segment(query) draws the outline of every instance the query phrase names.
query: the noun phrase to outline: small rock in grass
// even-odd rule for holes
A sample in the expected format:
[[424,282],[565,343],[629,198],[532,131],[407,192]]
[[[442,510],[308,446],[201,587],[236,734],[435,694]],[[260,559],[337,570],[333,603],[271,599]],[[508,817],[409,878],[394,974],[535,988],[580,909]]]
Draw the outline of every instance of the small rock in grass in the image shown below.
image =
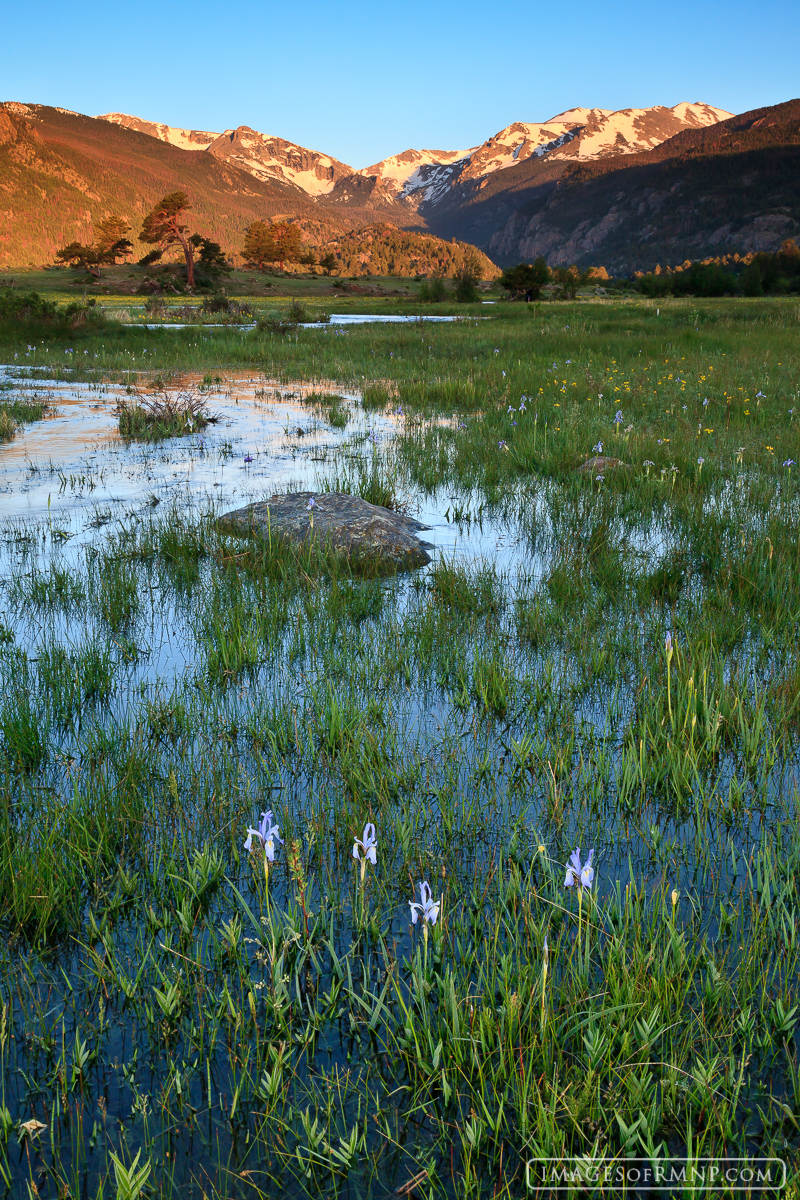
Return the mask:
[[576,468],[577,472],[596,474],[601,474],[609,470],[617,468],[623,468],[628,469],[629,465],[616,458],[604,456],[593,456]]

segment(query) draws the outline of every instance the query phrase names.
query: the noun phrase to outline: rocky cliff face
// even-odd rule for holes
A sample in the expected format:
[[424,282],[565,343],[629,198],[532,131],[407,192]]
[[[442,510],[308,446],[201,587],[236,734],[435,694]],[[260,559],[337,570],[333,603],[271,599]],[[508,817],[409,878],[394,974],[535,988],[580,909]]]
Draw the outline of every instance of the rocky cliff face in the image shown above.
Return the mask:
[[495,261],[506,264],[544,256],[551,265],[601,265],[620,275],[706,256],[776,250],[784,239],[800,234],[800,100],[724,120],[712,129],[695,126],[641,154],[573,167],[552,188],[516,211],[490,240],[489,251]]
[[268,137],[246,126],[241,126],[216,137],[207,147],[208,152],[221,159],[229,161],[260,179],[275,179],[292,184],[313,197],[325,195],[332,191],[337,181],[352,174],[352,168],[327,155],[301,147],[278,137]]

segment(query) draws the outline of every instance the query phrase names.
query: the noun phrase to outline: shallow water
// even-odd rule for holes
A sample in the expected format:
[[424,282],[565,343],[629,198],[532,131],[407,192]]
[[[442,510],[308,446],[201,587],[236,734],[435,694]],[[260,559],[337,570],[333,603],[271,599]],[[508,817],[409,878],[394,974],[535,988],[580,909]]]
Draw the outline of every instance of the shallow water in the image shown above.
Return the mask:
[[[431,315],[427,314],[411,315],[341,314],[331,314],[329,323],[338,325],[376,323],[410,323],[422,321],[429,322],[452,322],[463,319],[455,315]],[[303,327],[314,327],[310,324]]]
[[[4,518],[47,519],[63,540],[87,541],[101,525],[168,500],[225,510],[286,490],[322,490],[338,456],[362,458],[387,445],[406,418],[401,414],[365,414],[355,393],[321,384],[282,385],[255,372],[236,372],[212,389],[201,389],[202,375],[186,374],[173,381],[175,391],[205,391],[208,410],[219,419],[199,433],[151,443],[124,440],[119,433],[115,405],[129,394],[123,386],[46,380],[18,381],[18,397],[45,400],[53,407],[43,420],[25,425],[11,442],[0,445],[0,512]],[[457,522],[450,514],[453,498],[443,488],[433,496],[408,495],[409,510],[431,528],[420,537],[441,553],[485,559],[500,569],[517,569],[526,558],[522,531],[481,513],[478,497],[460,503],[474,518]],[[343,396],[350,416],[344,430],[335,429],[305,399],[311,391]]]
[[[329,325],[358,325],[370,323],[411,323],[423,321],[428,322],[451,322],[464,319],[454,315],[432,315],[342,314],[332,314],[327,322],[300,322],[299,328],[324,328]],[[248,332],[256,327],[255,322],[233,325],[225,323],[214,324],[210,323],[175,323],[159,322],[157,323],[145,323],[143,327],[151,330],[162,329],[172,330],[190,328],[217,328],[238,329]]]
[[[151,443],[124,440],[119,433],[115,404],[128,396],[125,387],[49,381],[18,388],[19,395],[45,398],[54,408],[42,421],[27,425],[11,442],[0,447],[0,493],[3,516],[38,517],[46,514],[76,533],[85,514],[103,504],[135,506],[180,497],[189,500],[211,499],[220,505],[245,503],[248,497],[309,483],[314,466],[345,443],[375,428],[378,436],[393,427],[390,418],[366,419],[350,395],[351,416],[345,431],[335,430],[302,401],[307,392],[324,390],[307,384],[285,388],[254,373],[238,375],[212,391],[205,389],[208,410],[218,419],[201,432]],[[199,391],[203,376],[185,375],[175,382],[175,391]]]

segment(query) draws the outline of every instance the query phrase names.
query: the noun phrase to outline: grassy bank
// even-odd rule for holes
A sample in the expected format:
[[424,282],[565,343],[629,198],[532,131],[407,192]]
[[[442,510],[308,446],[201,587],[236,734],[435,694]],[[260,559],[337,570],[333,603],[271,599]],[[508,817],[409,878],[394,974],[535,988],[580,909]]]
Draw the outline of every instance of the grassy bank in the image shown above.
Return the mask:
[[[506,306],[495,317],[443,325],[300,330],[295,334],[121,329],[23,343],[2,331],[5,359],[75,376],[142,380],[143,361],[165,379],[244,366],[281,380],[328,380],[361,390],[366,409],[397,414],[397,436],[377,446],[361,441],[321,468],[318,489],[367,478],[416,506],[428,501],[468,535],[482,527],[497,540],[497,558],[445,556],[414,577],[379,580],[351,574],[344,565],[221,534],[210,509],[194,503],[129,513],[91,541],[70,549],[45,522],[6,526],[0,641],[0,917],[0,1052],[3,1066],[0,1171],[11,1196],[133,1196],[236,1197],[331,1196],[528,1197],[534,1158],[773,1156],[786,1160],[794,1192],[800,1146],[797,775],[800,724],[797,302],[677,302]],[[565,867],[574,848],[594,849],[592,886],[565,888]],[[245,835],[267,809],[280,828],[273,863]],[[408,919],[423,880],[440,906],[435,924]],[[377,826],[376,865],[352,858],[367,821]],[[622,464],[576,471],[593,454]]]
[[[288,272],[237,269],[221,277],[220,286],[234,298],[321,299],[328,301],[361,295],[416,300],[423,280],[394,276],[327,276],[321,271],[313,274],[307,271]],[[133,263],[104,268],[99,282],[81,272],[65,268],[0,270],[0,289],[7,287],[36,291],[62,301],[84,294],[97,297],[100,303],[130,300],[143,303],[147,296],[139,293],[144,284],[144,292],[155,282],[182,284],[181,273],[167,277],[161,268],[143,268]],[[495,282],[490,288],[487,282],[485,295],[495,299],[499,290]],[[165,294],[167,301],[178,302],[179,298],[168,285]]]

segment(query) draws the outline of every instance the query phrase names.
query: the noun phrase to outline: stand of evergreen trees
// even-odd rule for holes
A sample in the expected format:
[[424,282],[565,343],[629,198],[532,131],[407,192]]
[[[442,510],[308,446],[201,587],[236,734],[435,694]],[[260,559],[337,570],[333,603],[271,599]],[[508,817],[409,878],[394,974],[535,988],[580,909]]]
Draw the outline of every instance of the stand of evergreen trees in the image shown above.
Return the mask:
[[777,253],[758,253],[738,271],[717,263],[695,262],[685,270],[669,274],[646,274],[635,279],[634,285],[637,290],[650,297],[673,296],[720,297],[727,295],[761,296],[800,293],[800,246],[793,240],[786,240]]

